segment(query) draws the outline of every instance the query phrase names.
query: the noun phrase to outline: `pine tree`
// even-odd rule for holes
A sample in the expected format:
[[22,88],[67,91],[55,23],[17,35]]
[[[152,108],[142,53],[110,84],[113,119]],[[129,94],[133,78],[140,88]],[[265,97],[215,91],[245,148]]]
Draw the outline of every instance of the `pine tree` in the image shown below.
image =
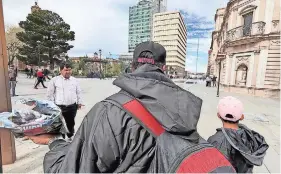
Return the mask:
[[39,65],[43,62],[50,63],[51,69],[53,69],[56,58],[53,57],[57,57],[60,58],[61,53],[67,53],[73,46],[66,42],[75,40],[75,32],[70,31],[70,25],[64,22],[64,21],[58,14],[48,10],[38,10],[28,15],[25,21],[20,21],[19,25],[24,31],[17,34],[18,39],[23,43],[23,47],[19,48],[19,52],[18,59],[28,64],[34,64]]

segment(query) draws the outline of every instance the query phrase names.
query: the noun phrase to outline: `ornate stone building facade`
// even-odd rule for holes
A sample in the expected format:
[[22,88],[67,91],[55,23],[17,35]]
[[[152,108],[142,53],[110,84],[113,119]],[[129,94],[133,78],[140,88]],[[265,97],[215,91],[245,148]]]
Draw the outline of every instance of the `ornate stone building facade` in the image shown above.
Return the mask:
[[208,71],[209,74],[219,76],[219,64],[221,64],[221,83],[224,88],[224,90],[233,92],[244,93],[256,96],[270,97],[279,98],[280,92],[280,7],[280,0],[230,0],[225,8],[218,9],[215,16],[215,30],[212,34],[212,40],[211,47],[209,52]]

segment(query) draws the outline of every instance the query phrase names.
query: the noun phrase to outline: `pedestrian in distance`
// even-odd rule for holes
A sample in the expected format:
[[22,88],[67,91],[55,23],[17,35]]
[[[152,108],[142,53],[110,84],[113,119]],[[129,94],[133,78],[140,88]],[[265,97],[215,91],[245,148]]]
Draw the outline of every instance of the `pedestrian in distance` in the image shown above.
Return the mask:
[[215,76],[214,75],[212,79],[213,85],[213,87],[216,87],[216,85],[217,81],[216,83],[217,77]]
[[44,88],[48,88],[44,85],[43,77],[44,79],[44,75],[41,69],[38,69],[37,74],[37,83],[36,83],[34,88],[37,89],[39,89],[37,87],[39,84],[40,82]]
[[25,70],[24,70],[26,74],[27,79],[29,76],[29,68],[26,66]]
[[9,81],[10,93],[12,97],[17,96],[15,93],[15,91],[17,80],[16,82],[17,74],[15,68],[15,66],[14,65],[10,65],[8,73],[9,77]]
[[57,136],[47,134],[30,137],[32,141],[38,144],[49,144],[50,151],[45,155],[44,162],[44,173],[123,173],[127,172],[132,173],[216,173],[220,172],[230,173],[235,171],[227,159],[215,148],[201,137],[197,131],[197,125],[199,118],[202,104],[202,100],[194,95],[178,86],[164,74],[164,69],[166,61],[166,50],[162,45],[152,42],[145,42],[140,44],[135,48],[132,65],[132,73],[124,74],[119,77],[112,83],[122,89],[121,91],[96,104],[85,117],[81,125],[72,142],[68,143]]
[[218,118],[223,122],[223,127],[218,129],[216,133],[207,140],[212,144],[226,156],[231,163],[235,169],[237,173],[253,173],[253,166],[261,166],[267,150],[269,146],[265,141],[264,137],[258,133],[248,128],[244,125],[238,123],[244,119],[243,110],[243,105],[241,101],[233,97],[229,96],[224,98],[219,101],[218,108]]
[[206,81],[206,87],[210,87],[211,85],[211,80],[210,76],[207,76]]
[[49,71],[46,66],[43,71],[44,77],[44,81],[46,81],[46,77],[49,81],[50,80],[52,79],[48,77],[50,76],[48,76],[50,72]]
[[[74,134],[75,119],[77,112],[77,110],[82,108],[81,107],[83,106],[81,96],[81,89],[79,83],[75,77],[71,76],[72,72],[71,66],[67,63],[63,63],[60,65],[60,69],[61,75],[54,77],[49,83],[48,89],[47,92],[47,99],[54,102],[55,104],[61,108],[62,114],[66,122],[67,127],[69,131],[69,132],[66,136],[68,137],[67,141],[71,141]],[[66,138],[64,134],[62,138]]]
[[34,71],[33,67],[30,67],[29,76],[29,78],[34,78]]

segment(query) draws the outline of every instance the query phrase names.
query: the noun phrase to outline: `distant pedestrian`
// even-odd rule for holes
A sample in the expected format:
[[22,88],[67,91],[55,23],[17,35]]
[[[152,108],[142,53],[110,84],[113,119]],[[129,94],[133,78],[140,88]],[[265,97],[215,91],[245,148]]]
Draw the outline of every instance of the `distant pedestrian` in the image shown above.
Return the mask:
[[39,89],[37,87],[39,84],[40,82],[44,88],[47,88],[44,84],[43,80],[44,76],[43,72],[41,71],[43,70],[38,69],[37,74],[37,82],[34,88],[37,89]]
[[48,76],[50,72],[49,71],[46,67],[43,71],[44,77],[44,81],[46,81],[46,78],[50,80],[51,80]]
[[212,79],[213,85],[213,87],[216,87],[216,85],[217,81],[216,83],[217,77],[215,76],[214,75]]
[[264,137],[255,131],[251,130],[244,125],[238,123],[244,119],[243,110],[243,106],[242,102],[235,98],[230,96],[224,98],[219,101],[218,107],[218,111],[217,115],[221,120],[223,124],[223,128],[219,128],[215,134],[208,139],[208,141],[225,155],[231,163],[235,169],[237,173],[253,173],[253,166],[262,166],[263,162],[266,152],[269,146],[265,141]]
[[206,87],[210,87],[211,85],[211,79],[208,75],[206,79]]
[[28,79],[29,75],[29,69],[26,65],[26,67],[24,71],[26,74]]
[[9,78],[9,82],[10,92],[12,97],[17,96],[15,93],[16,83],[17,83],[16,78],[17,76],[16,71],[14,65],[10,65],[9,71],[8,72]]
[[33,67],[31,67],[29,73],[29,78],[34,78],[34,71]]
[[[78,109],[81,109],[82,105],[81,95],[81,91],[80,86],[76,78],[75,78],[71,76],[72,70],[70,65],[66,63],[61,63],[60,68],[61,75],[54,77],[49,83],[48,89],[47,92],[47,99],[54,102],[55,104],[61,108],[62,112],[62,114],[66,122],[69,132],[67,135],[69,141],[71,141],[71,139],[74,134],[75,119],[76,115]],[[65,135],[63,135],[63,138],[65,138]]]
[[39,69],[36,67],[33,72],[33,76],[36,78],[37,77],[37,73]]

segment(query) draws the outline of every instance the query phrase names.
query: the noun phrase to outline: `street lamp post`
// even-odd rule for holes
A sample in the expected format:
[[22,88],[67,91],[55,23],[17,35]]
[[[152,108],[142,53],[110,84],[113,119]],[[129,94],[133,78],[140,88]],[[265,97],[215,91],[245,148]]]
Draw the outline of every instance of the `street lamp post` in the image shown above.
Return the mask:
[[198,62],[199,48],[199,38],[198,38],[197,51],[196,64],[196,81],[197,79],[197,72]]
[[217,97],[219,97],[220,84],[221,72],[221,60],[219,60],[219,74],[218,78],[217,91]]
[[101,71],[102,66],[101,64],[102,60],[101,57],[102,51],[103,50],[99,49],[100,59],[100,81],[102,78],[102,69]]

